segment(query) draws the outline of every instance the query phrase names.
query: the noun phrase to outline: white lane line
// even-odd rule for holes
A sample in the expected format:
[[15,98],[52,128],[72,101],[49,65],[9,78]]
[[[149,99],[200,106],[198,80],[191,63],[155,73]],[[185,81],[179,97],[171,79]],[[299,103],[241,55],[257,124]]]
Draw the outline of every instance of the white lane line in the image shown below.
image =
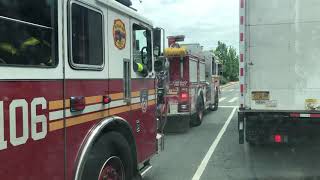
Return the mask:
[[234,90],[234,89],[230,89],[229,92],[235,91]]
[[210,147],[207,153],[203,159],[197,170],[194,175],[192,179],[193,180],[199,180],[201,177],[207,165],[215,150],[218,144],[226,130],[232,119],[237,109],[238,108],[233,108],[233,110],[229,116],[223,127],[221,129],[219,133],[214,141]]
[[221,102],[227,98],[225,97],[221,97],[219,100],[219,102]]
[[240,97],[235,97],[233,98],[227,102],[231,103],[234,102]]

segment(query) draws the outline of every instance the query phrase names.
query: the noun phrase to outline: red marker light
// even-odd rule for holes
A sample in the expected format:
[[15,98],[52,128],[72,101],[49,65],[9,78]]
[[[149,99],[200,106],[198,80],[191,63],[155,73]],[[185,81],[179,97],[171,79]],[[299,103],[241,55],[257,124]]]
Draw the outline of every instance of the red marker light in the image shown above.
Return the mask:
[[182,100],[187,100],[188,98],[188,94],[185,92],[183,92],[183,94],[182,92],[180,96]]
[[78,96],[74,97],[71,97],[70,100],[70,108],[71,112],[75,112],[84,110],[85,108],[85,98],[82,96]]
[[108,96],[103,96],[103,103],[105,104],[109,104],[111,102],[111,98]]
[[274,141],[277,143],[281,143],[282,142],[282,138],[281,135],[275,135],[274,137]]

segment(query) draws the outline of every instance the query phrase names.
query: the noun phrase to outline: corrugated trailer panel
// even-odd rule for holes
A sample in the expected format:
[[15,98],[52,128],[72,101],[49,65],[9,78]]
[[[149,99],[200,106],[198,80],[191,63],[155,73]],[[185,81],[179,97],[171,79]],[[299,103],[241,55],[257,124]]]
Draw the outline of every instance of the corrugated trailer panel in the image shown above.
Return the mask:
[[267,1],[261,0],[246,0],[245,6],[244,55],[245,79],[245,107],[255,110],[320,110],[320,10],[320,0],[271,0]]

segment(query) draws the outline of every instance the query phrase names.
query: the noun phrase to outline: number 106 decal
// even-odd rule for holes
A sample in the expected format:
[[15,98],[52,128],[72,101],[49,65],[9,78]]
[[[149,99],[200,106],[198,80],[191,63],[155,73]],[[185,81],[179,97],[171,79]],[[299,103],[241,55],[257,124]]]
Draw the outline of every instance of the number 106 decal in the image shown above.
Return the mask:
[[[0,101],[0,150],[7,149],[8,143],[8,139],[12,146],[18,146],[26,143],[29,138],[29,133],[32,139],[36,141],[44,138],[47,134],[47,119],[44,114],[40,115],[36,112],[38,107],[40,106],[42,110],[47,109],[47,100],[43,97],[38,97],[40,98],[35,98],[31,101],[30,106],[30,117],[29,114],[29,105],[25,99],[17,99],[12,101],[9,106],[9,121],[5,121],[4,116],[4,105],[3,101]],[[22,129],[22,134],[18,138],[17,131],[17,121],[23,121],[18,129]],[[16,116],[17,109],[22,110],[22,118],[17,119]],[[5,122],[9,124],[9,128],[4,129]],[[9,133],[9,137],[5,137],[5,133],[7,134]],[[37,128],[37,126],[42,128]],[[8,130],[9,132],[4,132]],[[30,128],[29,126],[30,123]]]

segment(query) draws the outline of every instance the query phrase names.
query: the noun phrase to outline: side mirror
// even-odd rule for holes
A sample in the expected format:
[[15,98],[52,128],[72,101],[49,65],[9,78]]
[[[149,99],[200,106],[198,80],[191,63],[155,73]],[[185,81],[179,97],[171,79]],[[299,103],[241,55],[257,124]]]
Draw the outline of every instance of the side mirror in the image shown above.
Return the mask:
[[153,31],[153,49],[154,55],[159,56],[161,55],[161,46],[162,36],[162,32],[160,31],[163,31],[159,28],[154,28]]
[[141,59],[143,64],[147,64],[147,61],[145,61],[149,59],[145,58],[144,54],[145,55],[144,51],[145,52],[146,49],[147,51],[147,47],[143,47],[140,52]]
[[160,48],[155,46],[154,47],[153,54],[156,56],[160,56],[160,52],[161,54],[160,49]]
[[164,88],[159,88],[157,92],[157,102],[160,104],[164,104],[165,103],[164,98],[165,92]]
[[165,61],[166,63],[166,58],[162,56],[161,56],[157,58],[154,63],[154,68],[155,72],[160,72],[164,70],[165,70],[166,66]]

